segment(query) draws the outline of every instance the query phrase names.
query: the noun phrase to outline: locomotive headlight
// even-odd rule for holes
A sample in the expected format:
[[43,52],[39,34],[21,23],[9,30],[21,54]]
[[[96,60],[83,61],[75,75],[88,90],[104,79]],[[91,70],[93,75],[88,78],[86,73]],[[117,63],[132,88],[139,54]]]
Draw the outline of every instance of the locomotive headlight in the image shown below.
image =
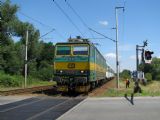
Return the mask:
[[61,73],[64,71],[60,70],[60,74]]
[[83,69],[82,71],[81,69],[81,73],[84,73]]

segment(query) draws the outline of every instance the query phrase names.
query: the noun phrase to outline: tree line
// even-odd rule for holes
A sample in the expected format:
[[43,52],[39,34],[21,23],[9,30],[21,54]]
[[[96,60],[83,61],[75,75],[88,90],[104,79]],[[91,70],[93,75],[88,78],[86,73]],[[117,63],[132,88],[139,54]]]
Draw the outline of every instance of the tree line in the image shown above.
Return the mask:
[[[38,78],[42,80],[48,80],[52,79],[53,71],[53,66],[54,50],[54,46],[51,42],[47,43],[44,42],[39,40],[40,36],[40,34],[39,30],[34,27],[31,23],[22,21],[17,17],[17,13],[20,7],[14,4],[11,4],[10,0],[7,0],[3,3],[1,3],[0,8],[1,15],[0,28],[0,73],[14,75],[18,75],[23,76],[24,74],[24,66],[25,60],[24,62],[25,54],[25,46],[26,30],[28,29],[29,33],[28,50],[28,75],[34,77]],[[20,39],[17,41],[14,40],[15,37]]]
[[152,60],[151,64],[141,64],[139,65],[139,69],[142,71],[144,71],[146,77],[148,77],[148,80],[156,80],[160,81],[160,58],[154,57]]
[[[145,77],[148,81],[155,80],[160,81],[160,58],[154,57],[152,60],[151,64],[146,64],[142,63],[138,66],[140,71],[143,71],[145,75]],[[123,70],[120,74],[120,77],[124,78],[124,79],[132,77],[131,76],[131,71],[129,70],[125,70],[127,69]]]

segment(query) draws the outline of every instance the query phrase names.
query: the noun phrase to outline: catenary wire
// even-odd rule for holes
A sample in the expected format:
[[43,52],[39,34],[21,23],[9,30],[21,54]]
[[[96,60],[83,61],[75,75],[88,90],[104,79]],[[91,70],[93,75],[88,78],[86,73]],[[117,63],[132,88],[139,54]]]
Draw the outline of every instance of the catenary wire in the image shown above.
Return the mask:
[[[73,12],[79,19],[82,23],[84,26],[85,27],[88,29],[89,29],[89,27],[83,19],[78,13],[75,9],[76,8],[73,8],[69,2],[66,1],[68,0],[65,0],[65,1],[67,5]],[[94,38],[94,37],[91,31],[89,30],[90,33],[93,38]]]
[[57,2],[53,0],[53,1],[57,7],[65,16],[75,28],[84,38],[84,36],[83,34],[78,27],[72,20],[69,16],[61,7]]

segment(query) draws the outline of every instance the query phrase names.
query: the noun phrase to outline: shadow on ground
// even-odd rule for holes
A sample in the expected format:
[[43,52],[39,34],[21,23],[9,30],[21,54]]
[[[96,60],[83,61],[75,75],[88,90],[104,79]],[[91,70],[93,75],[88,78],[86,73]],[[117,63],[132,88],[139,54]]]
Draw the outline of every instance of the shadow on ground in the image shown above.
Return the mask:
[[68,92],[70,93],[66,92],[61,92],[57,91],[57,87],[55,86],[53,86],[53,88],[48,90],[38,91],[37,91],[32,94],[43,94],[49,96],[58,97],[56,96],[65,97],[72,97],[85,96],[83,94],[74,92]]
[[134,101],[133,100],[134,96],[133,92],[130,97],[130,100],[126,93],[124,96],[126,99],[127,100],[133,105],[134,105]]

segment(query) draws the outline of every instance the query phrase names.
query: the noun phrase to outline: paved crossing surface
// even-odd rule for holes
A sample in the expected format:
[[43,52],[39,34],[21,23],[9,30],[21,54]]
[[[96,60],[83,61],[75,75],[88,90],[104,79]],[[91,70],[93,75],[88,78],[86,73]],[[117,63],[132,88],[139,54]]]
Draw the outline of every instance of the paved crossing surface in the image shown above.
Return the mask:
[[20,100],[22,101],[13,102],[8,104],[0,105],[0,120],[53,120],[57,118],[76,105],[84,99],[85,98],[57,98],[45,96],[41,96],[37,97],[33,97],[28,99]]
[[[80,97],[71,98],[65,97],[61,98],[57,97],[42,96],[30,97],[32,96],[24,97],[20,96],[15,98],[16,99],[10,99],[13,98],[9,96],[8,98],[0,96],[0,120],[52,120],[56,119],[61,120],[107,120],[105,119],[112,120],[136,120],[134,119],[143,120],[159,120],[160,116],[160,97],[148,97],[134,98],[133,104],[130,100],[130,98],[127,99],[122,97],[123,98],[87,98],[87,99]],[[8,103],[9,99],[11,103]],[[4,102],[6,99],[6,103]]]
[[16,96],[18,95],[14,96],[15,95],[11,96],[1,96],[0,94],[0,105],[8,104],[14,102],[23,100],[28,98],[35,97],[32,95],[20,95]]
[[134,98],[133,104],[132,105],[128,98],[128,100],[124,98],[88,98],[83,101],[78,105],[57,119],[60,120],[159,120],[160,118],[160,98],[153,98],[147,97],[149,98]]

